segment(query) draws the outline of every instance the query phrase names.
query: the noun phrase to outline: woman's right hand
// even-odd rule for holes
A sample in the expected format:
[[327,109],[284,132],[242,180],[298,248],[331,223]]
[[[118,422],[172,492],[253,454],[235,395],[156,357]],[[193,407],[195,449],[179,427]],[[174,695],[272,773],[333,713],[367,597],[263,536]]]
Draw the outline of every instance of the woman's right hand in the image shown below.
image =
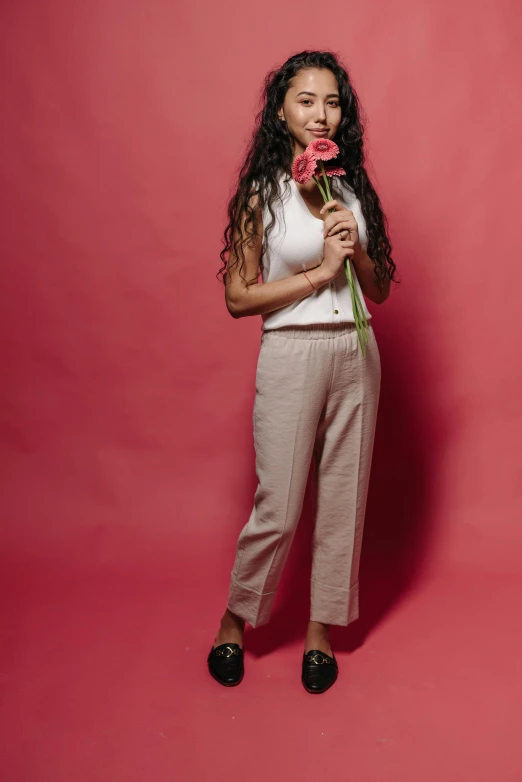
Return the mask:
[[331,280],[337,277],[344,269],[344,261],[347,256],[353,257],[354,251],[354,242],[343,238],[348,232],[342,231],[325,238],[323,260],[321,266],[326,276]]

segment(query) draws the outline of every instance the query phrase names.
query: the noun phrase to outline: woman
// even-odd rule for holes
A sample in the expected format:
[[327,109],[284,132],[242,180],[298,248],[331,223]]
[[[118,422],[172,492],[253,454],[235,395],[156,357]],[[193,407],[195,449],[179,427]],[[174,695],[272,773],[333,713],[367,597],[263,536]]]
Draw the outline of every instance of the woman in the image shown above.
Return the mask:
[[[299,520],[312,456],[316,463],[317,509],[313,538],[310,617],[301,664],[301,680],[307,692],[322,693],[335,682],[339,668],[328,637],[331,623],[345,626],[358,617],[358,572],[381,377],[380,355],[370,322],[364,356],[357,335],[344,261],[349,256],[367,320],[371,318],[362,294],[377,304],[387,299],[395,268],[380,202],[363,166],[363,132],[357,96],[344,69],[332,53],[308,51],[295,55],[266,77],[263,103],[249,150],[239,174],[237,189],[229,204],[223,261],[226,305],[233,318],[262,315],[262,336],[256,375],[256,394],[253,418],[258,483],[251,516],[239,535],[227,606],[207,661],[210,674],[225,687],[239,684],[244,675],[243,634],[246,621],[254,628],[268,622],[281,573]],[[325,204],[313,179],[302,186],[291,178],[293,159],[316,138],[333,139],[341,151],[334,164],[343,167],[347,175],[331,178],[333,200]]]

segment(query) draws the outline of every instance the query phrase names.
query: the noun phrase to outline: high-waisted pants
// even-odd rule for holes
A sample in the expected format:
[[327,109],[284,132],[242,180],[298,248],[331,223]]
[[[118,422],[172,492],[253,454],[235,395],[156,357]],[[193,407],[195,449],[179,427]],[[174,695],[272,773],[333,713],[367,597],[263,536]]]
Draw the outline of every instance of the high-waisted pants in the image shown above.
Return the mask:
[[312,551],[310,619],[327,624],[346,625],[359,617],[359,565],[381,381],[381,361],[375,335],[370,322],[364,357],[353,322],[288,326],[262,331],[260,351],[256,371],[256,391],[253,414],[254,441],[258,482],[251,515],[239,535],[229,589],[228,608],[254,627],[266,624],[269,620],[278,585],[301,514],[311,461],[315,455],[317,501]]

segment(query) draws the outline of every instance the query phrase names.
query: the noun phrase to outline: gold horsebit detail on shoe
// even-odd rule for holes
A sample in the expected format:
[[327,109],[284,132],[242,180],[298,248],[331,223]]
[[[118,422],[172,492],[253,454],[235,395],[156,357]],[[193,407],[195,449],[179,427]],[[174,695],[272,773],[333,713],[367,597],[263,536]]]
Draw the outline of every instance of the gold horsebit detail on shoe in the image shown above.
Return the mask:
[[[215,655],[218,656],[224,656],[228,658],[229,657],[235,654],[235,655],[239,655],[240,651],[239,649],[233,649],[229,646],[228,646],[224,649],[219,649],[215,651]],[[226,653],[227,649],[229,653]]]
[[[308,655],[306,658],[307,661],[312,662],[312,661],[316,663],[317,664],[331,664],[332,660],[320,653],[317,653],[313,655]],[[321,659],[319,662],[317,659],[318,655],[319,657],[320,655]]]

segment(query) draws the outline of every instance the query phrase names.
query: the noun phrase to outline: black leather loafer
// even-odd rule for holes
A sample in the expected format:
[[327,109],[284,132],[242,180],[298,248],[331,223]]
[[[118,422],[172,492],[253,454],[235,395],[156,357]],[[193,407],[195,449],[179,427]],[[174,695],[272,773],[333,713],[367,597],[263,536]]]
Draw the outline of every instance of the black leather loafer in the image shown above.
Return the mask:
[[330,656],[318,650],[311,650],[303,654],[302,667],[302,682],[305,689],[311,693],[320,693],[324,692],[333,685],[337,678],[338,674],[338,667],[337,662],[334,656]]
[[220,683],[225,686],[234,686],[240,683],[244,675],[244,660],[243,649],[236,643],[224,643],[211,649],[207,659],[210,674]]

